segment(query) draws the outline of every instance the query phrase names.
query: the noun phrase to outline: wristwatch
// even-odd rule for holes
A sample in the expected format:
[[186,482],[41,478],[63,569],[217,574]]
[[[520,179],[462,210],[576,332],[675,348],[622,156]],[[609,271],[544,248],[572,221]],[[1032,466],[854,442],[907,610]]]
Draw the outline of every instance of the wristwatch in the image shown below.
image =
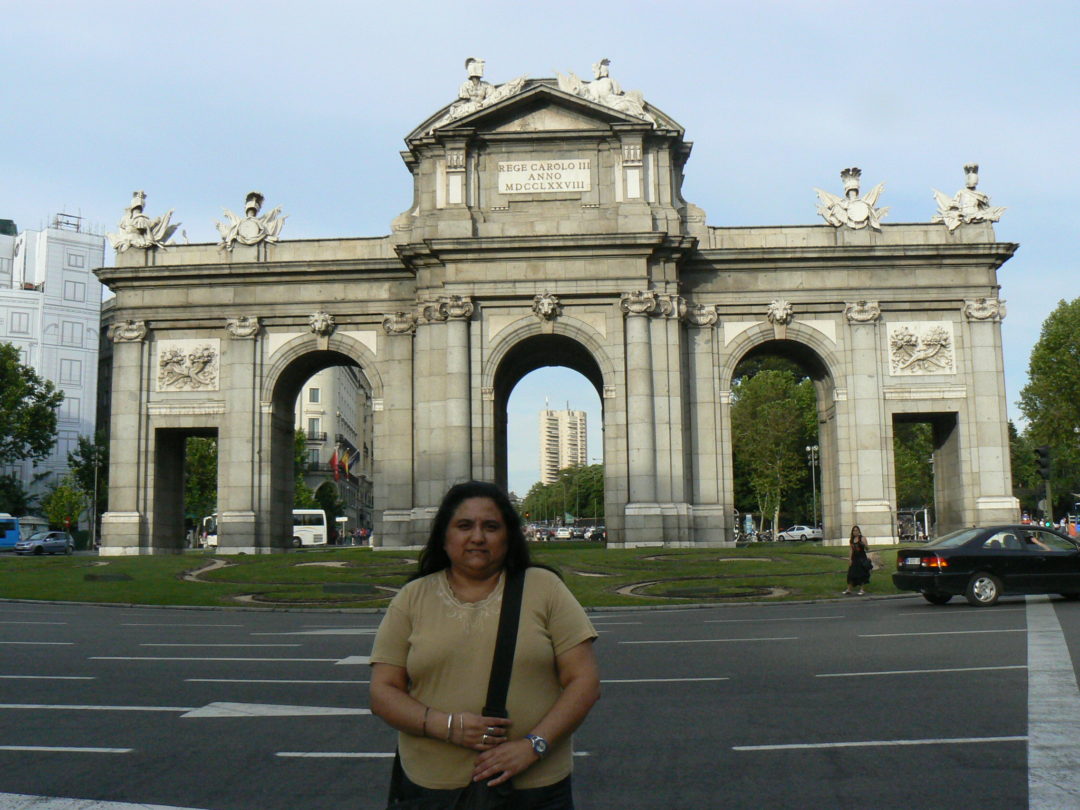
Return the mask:
[[533,734],[525,735],[525,739],[529,740],[535,753],[542,759],[547,752],[549,745],[547,741],[543,737]]

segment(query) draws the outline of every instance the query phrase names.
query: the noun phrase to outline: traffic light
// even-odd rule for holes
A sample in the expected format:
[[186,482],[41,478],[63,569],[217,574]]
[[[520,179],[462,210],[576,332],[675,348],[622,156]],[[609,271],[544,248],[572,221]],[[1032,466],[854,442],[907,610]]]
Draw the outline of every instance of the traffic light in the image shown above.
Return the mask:
[[1048,480],[1051,475],[1051,447],[1043,445],[1035,449],[1039,474],[1044,480]]

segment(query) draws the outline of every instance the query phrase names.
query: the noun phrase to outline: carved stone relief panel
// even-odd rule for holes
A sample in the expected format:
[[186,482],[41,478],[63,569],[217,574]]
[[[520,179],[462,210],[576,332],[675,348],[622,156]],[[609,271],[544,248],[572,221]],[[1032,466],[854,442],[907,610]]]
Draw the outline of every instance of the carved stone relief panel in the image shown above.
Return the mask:
[[220,353],[220,339],[180,339],[158,341],[156,345],[157,355],[157,392],[183,391],[219,391]]
[[953,323],[946,321],[929,322],[905,322],[889,323],[887,328],[890,374],[894,376],[908,376],[956,373]]

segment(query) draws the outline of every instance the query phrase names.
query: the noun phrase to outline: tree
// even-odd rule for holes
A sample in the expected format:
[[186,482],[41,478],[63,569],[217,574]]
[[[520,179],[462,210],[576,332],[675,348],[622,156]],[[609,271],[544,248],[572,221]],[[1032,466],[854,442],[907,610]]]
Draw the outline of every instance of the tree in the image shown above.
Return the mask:
[[595,519],[599,522],[604,521],[604,466],[598,464],[564,468],[558,472],[556,481],[550,484],[536,483],[531,487],[520,507],[521,512],[528,515],[528,521],[564,520],[568,513],[575,519]]
[[[68,453],[67,461],[70,473],[79,488],[87,495],[89,503],[93,505],[95,518],[106,511],[108,494],[108,446],[103,432],[99,431],[93,437],[82,435],[78,436],[76,449]],[[96,504],[94,497],[95,490],[97,495]]]
[[0,512],[5,512],[17,516],[29,515],[34,508],[34,504],[37,498],[29,493],[23,486],[19,477],[13,474],[0,475]]
[[216,438],[191,436],[186,439],[185,454],[185,484],[184,503],[186,513],[197,521],[202,517],[213,514],[217,511],[217,487],[218,447]]
[[[809,475],[804,449],[807,443],[816,443],[817,439],[812,383],[808,380],[798,381],[792,371],[766,369],[749,377],[744,376],[733,384],[731,416],[734,452],[738,469],[744,471],[763,523],[766,515],[771,516],[774,530],[779,530],[779,515],[785,496],[808,480]],[[811,434],[808,427],[811,423],[815,428]],[[800,387],[809,388],[808,392],[800,391]]]
[[320,505],[315,496],[315,492],[306,484],[305,477],[309,468],[309,464],[306,444],[307,440],[305,432],[301,429],[296,429],[294,436],[294,508],[316,508]]
[[933,426],[926,422],[900,422],[895,424],[894,435],[894,458],[895,462],[897,506],[903,508],[919,508],[934,504],[934,491],[933,470],[930,461],[934,451]]
[[1080,491],[1080,380],[1080,298],[1069,302],[1062,300],[1044,321],[1040,335],[1029,359],[1028,382],[1021,392],[1019,406],[1029,422],[1023,434],[1029,448],[1045,445],[1050,446],[1053,459],[1052,492],[1071,506],[1071,492]]
[[87,508],[89,501],[87,495],[79,486],[71,475],[67,475],[46,496],[42,504],[45,517],[53,528],[69,528],[74,529],[78,524],[79,515]]
[[32,368],[21,363],[19,350],[11,344],[1,343],[0,348],[0,466],[15,463],[25,459],[37,461],[46,457],[55,445],[57,430],[57,410],[64,398],[63,392],[57,391],[52,382],[41,378]]

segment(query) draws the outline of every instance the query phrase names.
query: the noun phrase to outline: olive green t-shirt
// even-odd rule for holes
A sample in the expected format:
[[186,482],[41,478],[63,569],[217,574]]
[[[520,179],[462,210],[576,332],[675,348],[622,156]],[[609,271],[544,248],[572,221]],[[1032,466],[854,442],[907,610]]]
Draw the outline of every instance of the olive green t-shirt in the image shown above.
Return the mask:
[[[450,589],[444,570],[408,583],[392,600],[377,633],[369,661],[406,668],[411,697],[440,712],[483,712],[502,601],[504,575],[488,598],[476,603],[459,602]],[[519,739],[531,732],[562,692],[555,663],[556,656],[597,635],[583,609],[558,576],[543,568],[527,568],[515,655],[507,701],[510,739]],[[412,782],[430,789],[455,789],[469,784],[478,752],[445,742],[429,723],[429,738],[399,732],[398,746],[403,770]],[[568,736],[552,744],[546,756],[513,779],[518,788],[542,787],[560,781],[572,771],[572,739]]]

